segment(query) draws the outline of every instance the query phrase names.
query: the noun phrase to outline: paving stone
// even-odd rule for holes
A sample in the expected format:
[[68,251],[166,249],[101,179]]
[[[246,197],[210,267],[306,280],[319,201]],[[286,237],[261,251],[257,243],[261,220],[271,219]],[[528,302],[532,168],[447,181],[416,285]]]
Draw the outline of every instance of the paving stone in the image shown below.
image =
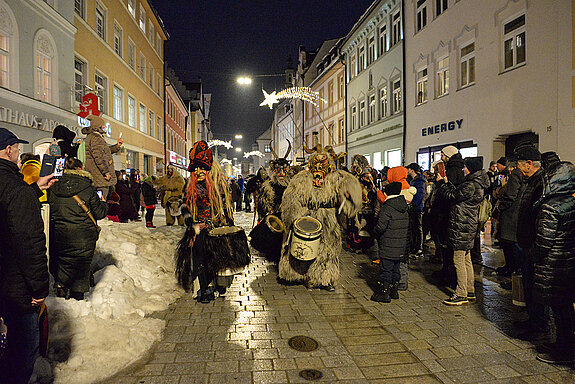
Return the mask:
[[499,379],[521,376],[519,373],[507,365],[492,365],[494,366],[485,367],[484,369],[488,372],[495,377]]
[[367,379],[371,379],[393,377],[397,377],[414,376],[428,374],[429,370],[421,363],[407,363],[409,364],[389,365],[385,365],[366,367],[360,368]]

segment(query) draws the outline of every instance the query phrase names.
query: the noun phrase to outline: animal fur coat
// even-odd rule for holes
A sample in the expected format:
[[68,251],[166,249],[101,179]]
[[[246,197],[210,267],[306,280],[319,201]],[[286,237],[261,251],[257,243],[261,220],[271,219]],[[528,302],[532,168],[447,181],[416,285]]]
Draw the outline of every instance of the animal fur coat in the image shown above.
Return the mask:
[[356,177],[346,172],[340,171],[333,171],[325,177],[323,187],[313,187],[313,175],[307,171],[300,171],[291,181],[285,192],[281,205],[282,219],[286,228],[291,230],[293,225],[294,221],[304,216],[312,216],[321,222],[323,226],[318,255],[314,261],[300,261],[290,256],[289,230],[284,233],[282,252],[279,264],[279,278],[291,282],[301,282],[310,287],[327,287],[334,284],[340,277],[339,258],[342,247],[341,232],[336,216],[340,207],[343,214],[349,217],[355,216],[362,207],[362,188]]

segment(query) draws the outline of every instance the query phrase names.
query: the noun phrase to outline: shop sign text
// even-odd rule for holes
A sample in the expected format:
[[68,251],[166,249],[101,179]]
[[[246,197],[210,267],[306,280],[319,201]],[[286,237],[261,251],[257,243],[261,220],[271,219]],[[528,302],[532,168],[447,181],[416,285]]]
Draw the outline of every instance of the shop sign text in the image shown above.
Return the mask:
[[454,130],[456,129],[461,129],[462,125],[463,119],[456,120],[427,127],[422,129],[422,136],[428,136]]
[[37,115],[30,113],[22,112],[5,107],[0,106],[0,121],[26,127],[32,128],[49,132],[52,132],[57,125],[62,125],[69,127],[68,125],[55,120],[40,117]]

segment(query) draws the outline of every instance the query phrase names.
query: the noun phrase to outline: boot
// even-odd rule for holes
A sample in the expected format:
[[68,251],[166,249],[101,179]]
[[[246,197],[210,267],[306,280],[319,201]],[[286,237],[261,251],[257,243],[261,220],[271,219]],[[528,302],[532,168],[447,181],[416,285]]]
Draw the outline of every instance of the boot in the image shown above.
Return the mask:
[[72,298],[78,301],[80,301],[84,300],[84,292],[70,291],[70,298]]
[[399,299],[398,289],[399,281],[394,281],[390,286],[390,291],[389,295],[391,299]]
[[155,227],[151,221],[150,222],[146,222],[146,227],[149,228],[156,228],[156,225]]
[[378,286],[376,291],[374,293],[371,298],[372,301],[384,303],[389,303],[391,302],[390,293],[390,288],[391,284],[388,282],[377,282]]

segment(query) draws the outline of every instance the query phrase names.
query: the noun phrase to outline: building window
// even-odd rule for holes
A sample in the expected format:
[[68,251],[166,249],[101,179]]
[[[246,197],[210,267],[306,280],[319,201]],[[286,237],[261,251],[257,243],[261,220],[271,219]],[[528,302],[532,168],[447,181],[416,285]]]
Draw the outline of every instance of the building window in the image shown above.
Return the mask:
[[525,15],[522,15],[504,25],[503,49],[504,59],[504,69],[509,69],[524,63],[526,58],[525,23]]
[[369,123],[371,123],[375,121],[376,119],[376,96],[377,95],[373,94],[369,96],[369,106],[368,104],[369,112]]
[[8,88],[10,84],[10,66],[11,62],[10,49],[10,42],[11,44],[10,35],[11,35],[10,31],[0,30],[0,86]]
[[334,82],[333,80],[328,83],[328,106],[329,106],[333,105],[334,101]]
[[366,104],[365,100],[363,100],[359,102],[359,122],[358,127],[360,128],[366,125],[365,118],[365,104]]
[[[322,87],[319,91],[319,110],[320,112],[324,110],[324,101],[323,103],[324,97],[324,88]],[[289,111],[289,105],[290,104],[286,105],[286,113],[290,112]]]
[[442,14],[448,7],[448,0],[435,0],[436,6],[436,17]]
[[417,85],[416,94],[417,96],[416,105],[424,104],[427,100],[427,91],[428,77],[428,73],[427,68],[417,71]]
[[159,96],[162,88],[162,82],[161,77],[158,73],[157,78],[157,83],[156,92]]
[[142,80],[146,81],[146,59],[144,55],[142,54],[140,54],[140,64],[139,73]]
[[384,25],[379,28],[379,50],[378,52],[379,56],[383,55],[387,50],[387,29],[386,25]]
[[147,37],[152,46],[154,45],[154,40],[155,32],[153,24],[151,20],[148,20],[148,32]]
[[84,91],[86,83],[86,63],[76,57],[74,61],[75,77],[75,101],[81,103],[84,95]]
[[370,65],[375,59],[375,36],[372,35],[372,36],[368,38],[368,46],[367,51],[368,49],[367,58],[367,65]]
[[358,73],[359,73],[365,69],[365,47],[363,46],[359,48],[358,59]]
[[345,94],[345,88],[344,75],[342,74],[338,76],[338,100],[339,100],[343,98]]
[[343,118],[338,121],[339,141],[339,143],[343,143],[345,139],[345,121]]
[[392,89],[393,97],[393,113],[397,113],[401,111],[402,110],[401,101],[401,89],[400,80],[398,80],[393,83]]
[[334,135],[334,130],[335,126],[333,122],[332,122],[328,124],[327,133],[328,133],[328,137],[327,144],[336,144],[336,141]]
[[85,0],[75,0],[74,3],[74,9],[76,13],[80,17],[83,19],[85,18]]
[[128,42],[128,65],[134,70],[136,70],[136,47],[134,43],[130,40]]
[[140,131],[144,133],[146,132],[146,107],[142,104],[140,104],[139,110],[140,108],[139,115]]
[[436,80],[437,88],[437,97],[443,96],[449,93],[449,57],[445,57],[437,62]]
[[129,13],[135,18],[136,16],[136,0],[128,0],[128,5],[127,3]]
[[380,114],[380,118],[385,118],[388,114],[388,98],[387,87],[384,87],[380,89],[379,94]]
[[156,44],[155,46],[156,50],[161,57],[161,43],[162,41],[159,34],[157,32],[156,34]]
[[351,131],[355,130],[357,127],[356,123],[357,119],[357,108],[354,104],[351,108]]
[[417,6],[416,27],[416,32],[418,32],[424,28],[426,26],[427,22],[427,0],[417,0]]
[[144,9],[143,8],[142,4],[140,4],[139,21],[139,27],[144,33],[145,35],[146,29],[146,13]]
[[115,53],[122,57],[123,49],[123,32],[119,25],[115,23],[114,26],[114,49]]
[[155,71],[154,67],[150,64],[148,65],[150,66],[149,73],[149,77],[148,82],[149,86],[153,89],[154,85],[155,75]]
[[36,98],[43,101],[48,102],[52,101],[51,93],[52,95],[52,59],[43,53],[37,52],[36,55],[36,79],[37,83],[36,90]]
[[401,39],[401,21],[400,12],[396,12],[392,17],[392,46],[398,43]]
[[134,97],[128,96],[128,125],[131,127],[135,128],[136,126],[136,101]]
[[161,117],[157,116],[156,133],[156,138],[159,140],[163,139],[162,138],[162,134],[163,130],[162,121]]
[[95,77],[95,88],[96,94],[99,100],[99,110],[103,113],[107,113],[107,79],[102,75],[96,72]]
[[148,113],[148,117],[149,119],[148,123],[149,135],[153,137],[154,137],[154,129],[155,117],[154,113],[150,110]]
[[106,13],[104,9],[97,3],[95,8],[96,12],[96,32],[98,36],[104,40],[106,40]]
[[114,85],[113,88],[113,100],[114,118],[119,121],[123,121],[124,116],[123,115],[123,90],[118,87],[119,86]]
[[385,152],[385,165],[391,168],[397,166],[401,166],[402,162],[402,156],[401,149],[397,148],[399,149],[394,149],[386,151]]
[[354,55],[352,55],[350,59],[350,69],[349,78],[351,79],[355,77],[356,73],[356,56]]
[[473,42],[463,47],[460,51],[460,67],[461,73],[460,86],[463,87],[473,84],[475,81],[475,57],[474,42]]

